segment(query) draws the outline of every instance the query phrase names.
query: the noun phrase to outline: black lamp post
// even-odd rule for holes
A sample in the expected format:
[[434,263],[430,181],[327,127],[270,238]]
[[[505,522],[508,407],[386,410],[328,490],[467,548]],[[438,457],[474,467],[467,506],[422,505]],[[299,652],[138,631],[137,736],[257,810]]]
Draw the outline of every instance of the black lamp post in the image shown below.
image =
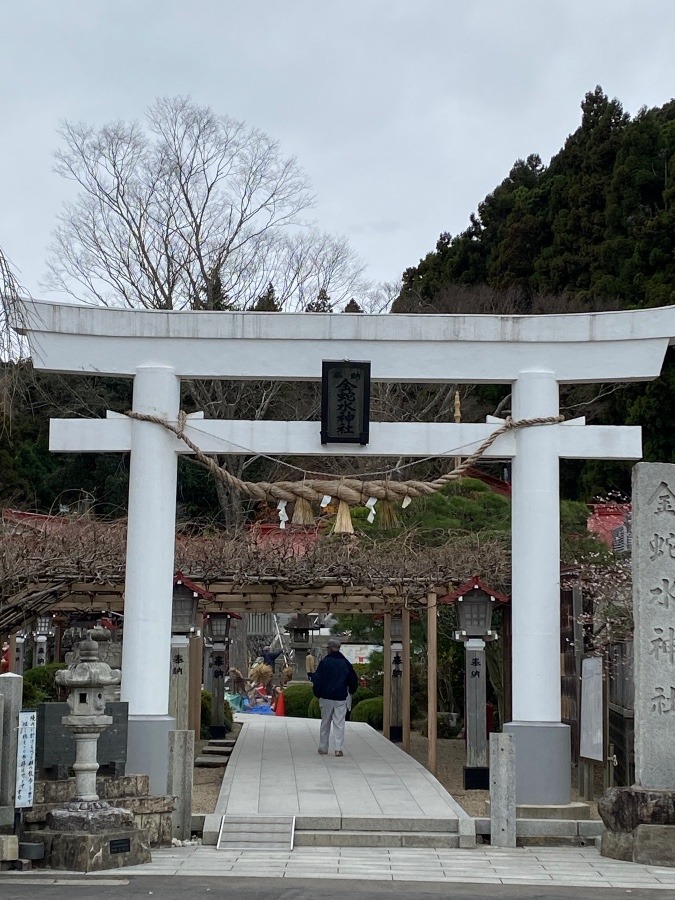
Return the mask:
[[229,638],[231,615],[225,612],[210,613],[207,622],[207,630],[212,642],[210,664],[211,668],[212,716],[210,734],[211,738],[224,738],[226,731],[224,715],[225,681],[229,674]]
[[403,622],[401,609],[393,612],[390,617],[391,675],[390,722],[388,738],[394,742],[401,742],[403,738],[403,721],[402,717],[403,709],[402,695],[403,691],[402,679],[403,671]]
[[[448,602],[456,602],[459,630],[454,633],[455,639],[464,643],[465,649],[465,710],[466,764],[464,770],[464,789],[489,789],[488,746],[486,708],[486,696],[487,676],[485,650],[486,643],[497,639],[498,635],[492,628],[492,612],[497,599],[496,594],[475,578],[444,599]],[[499,596],[503,603],[507,599]]]

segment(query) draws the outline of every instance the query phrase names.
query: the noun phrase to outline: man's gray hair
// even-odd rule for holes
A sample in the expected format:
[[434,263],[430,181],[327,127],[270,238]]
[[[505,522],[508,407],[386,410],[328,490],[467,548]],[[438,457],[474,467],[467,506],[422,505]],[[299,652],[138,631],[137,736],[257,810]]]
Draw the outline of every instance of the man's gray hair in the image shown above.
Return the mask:
[[341,643],[339,639],[335,637],[330,637],[327,643],[327,647],[339,650],[341,646]]

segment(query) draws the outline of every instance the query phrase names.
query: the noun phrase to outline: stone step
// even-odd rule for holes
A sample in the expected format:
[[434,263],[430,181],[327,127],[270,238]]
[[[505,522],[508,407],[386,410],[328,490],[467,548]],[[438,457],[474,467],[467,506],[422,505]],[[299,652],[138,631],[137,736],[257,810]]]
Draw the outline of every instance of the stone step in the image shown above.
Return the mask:
[[374,831],[322,830],[313,831],[296,831],[294,845],[298,847],[375,847],[388,848],[405,847],[428,848],[457,848],[459,844],[459,835],[455,833],[443,832]]
[[[234,823],[226,821],[221,824],[221,834],[229,833],[242,835],[247,834],[257,834],[258,830],[263,826],[256,822],[254,827],[250,822],[246,823]],[[287,824],[283,823],[277,824],[265,824],[264,829],[266,833],[277,833],[284,834],[287,830]]]
[[220,757],[226,758],[230,756],[233,748],[225,747],[213,747],[208,745],[202,748],[202,754],[205,755],[222,756]]
[[236,739],[212,739],[208,741],[207,747],[223,747],[234,748],[236,741]]
[[252,823],[259,825],[280,825],[288,823],[293,817],[291,816],[267,816],[257,815],[253,816],[249,815],[236,815],[228,814],[223,817],[221,825],[225,824],[246,825]]
[[386,832],[427,832],[458,833],[459,825],[459,819],[452,817],[407,817],[385,816],[310,816],[296,815],[296,832],[327,831]]
[[294,817],[254,817],[223,816],[221,823],[217,845],[217,849],[225,850],[242,849],[269,850],[291,850],[293,846],[294,824]]
[[194,767],[205,767],[210,768],[225,767],[227,763],[227,758],[212,755],[210,756],[199,756],[194,761]]
[[[384,816],[342,816],[340,829],[348,831],[385,832],[431,832],[458,833],[458,819],[446,817],[406,817]],[[301,824],[296,823],[296,827],[301,828]]]

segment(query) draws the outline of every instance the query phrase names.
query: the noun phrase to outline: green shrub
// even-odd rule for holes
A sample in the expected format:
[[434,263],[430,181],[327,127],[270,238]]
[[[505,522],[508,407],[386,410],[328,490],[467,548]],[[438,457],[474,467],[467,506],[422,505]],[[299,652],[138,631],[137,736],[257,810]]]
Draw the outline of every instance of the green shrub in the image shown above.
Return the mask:
[[377,696],[369,699],[365,699],[358,703],[351,713],[351,721],[356,722],[365,722],[377,730],[381,730],[383,725],[383,696]]
[[[352,712],[358,703],[372,698],[377,696],[375,692],[367,688],[359,687],[353,696],[352,703]],[[313,697],[309,705],[307,714],[309,718],[317,719],[321,719],[321,713],[319,699],[315,697]]]
[[[200,735],[201,739],[208,739],[210,736],[210,728],[212,724],[212,693],[204,689],[201,693],[201,722]],[[226,732],[231,731],[233,726],[233,711],[229,703],[225,699],[224,704],[224,723]]]
[[371,699],[378,696],[377,692],[370,688],[359,686],[353,696],[352,703],[352,709],[359,703],[365,700]]
[[288,685],[284,690],[285,715],[288,717],[307,718],[309,705],[314,695],[311,682]]
[[65,700],[67,692],[64,688],[56,684],[55,677],[57,671],[67,668],[65,663],[56,662],[32,668],[24,672],[22,704],[24,708],[31,709],[44,702],[55,702]]
[[[459,721],[456,725],[452,725],[449,719],[443,718],[437,719],[437,739],[457,739],[463,730],[463,722]],[[416,729],[422,736],[428,736],[428,720],[424,719],[419,724]]]

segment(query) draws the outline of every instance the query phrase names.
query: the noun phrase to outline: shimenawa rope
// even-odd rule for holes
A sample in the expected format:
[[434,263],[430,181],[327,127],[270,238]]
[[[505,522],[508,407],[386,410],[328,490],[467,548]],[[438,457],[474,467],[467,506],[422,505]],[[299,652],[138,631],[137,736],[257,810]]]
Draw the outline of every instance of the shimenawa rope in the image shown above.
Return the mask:
[[316,478],[294,481],[262,482],[248,482],[238,478],[219,465],[212,457],[204,453],[185,433],[187,415],[182,409],[176,424],[157,416],[130,411],[125,414],[135,420],[157,424],[172,432],[190,448],[199,462],[225,484],[252,499],[261,502],[282,500],[290,502],[300,499],[320,502],[325,495],[344,501],[351,506],[363,505],[371,496],[379,500],[398,501],[430,495],[439,491],[452,481],[458,479],[479,460],[500,435],[515,429],[562,423],[564,416],[539,417],[516,420],[508,417],[503,425],[490,434],[471,455],[467,457],[454,469],[432,481],[418,481],[362,480],[354,477]]

